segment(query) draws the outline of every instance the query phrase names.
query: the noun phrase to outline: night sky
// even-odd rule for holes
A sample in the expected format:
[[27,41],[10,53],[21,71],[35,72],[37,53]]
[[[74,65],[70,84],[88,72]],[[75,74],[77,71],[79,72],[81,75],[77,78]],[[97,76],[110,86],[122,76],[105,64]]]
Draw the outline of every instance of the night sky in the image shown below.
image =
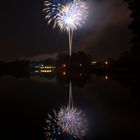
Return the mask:
[[[68,52],[68,41],[67,34],[59,31],[59,29],[52,29],[52,27],[47,25],[47,23],[44,18],[45,16],[42,11],[43,7],[43,0],[23,0],[25,1],[17,0],[10,1],[2,1],[0,5],[0,55],[0,59],[5,61],[10,60],[29,58],[36,60],[45,58],[50,57],[54,57],[58,53]],[[131,35],[130,31],[128,30],[128,26],[131,19],[129,18],[130,12],[127,8],[127,4],[122,0],[88,0],[90,7],[90,14],[86,23],[83,27],[78,30],[74,32],[73,45],[73,51],[78,51],[82,50],[94,57],[101,59],[107,56],[109,56],[115,59],[119,57],[121,53],[131,48],[129,42]]]

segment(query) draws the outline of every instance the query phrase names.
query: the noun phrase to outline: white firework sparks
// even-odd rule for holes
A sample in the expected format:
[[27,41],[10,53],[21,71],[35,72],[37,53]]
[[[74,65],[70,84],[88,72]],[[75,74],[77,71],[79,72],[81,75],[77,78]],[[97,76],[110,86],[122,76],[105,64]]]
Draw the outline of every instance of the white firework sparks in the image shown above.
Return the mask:
[[71,108],[67,107],[65,108],[61,108],[56,114],[55,110],[52,115],[48,114],[48,118],[46,119],[46,123],[44,128],[45,132],[45,136],[47,139],[48,140],[53,140],[65,138],[63,137],[67,135],[70,138],[76,138],[81,139],[86,135],[88,128],[88,123],[86,118],[84,114],[76,108]]
[[86,3],[82,0],[73,0],[70,2],[67,0],[61,2],[61,5],[58,1],[54,0],[46,0],[44,6],[45,6],[44,10],[46,14],[45,18],[48,20],[48,24],[50,24],[52,22],[54,23],[53,27],[59,26],[60,30],[68,31],[67,32],[75,30],[79,27],[81,27],[84,22],[85,24],[86,17],[87,19],[88,12],[88,8]]
[[85,22],[88,14],[88,7],[86,3],[82,0],[46,0],[44,3],[45,8],[44,9],[45,15],[46,13],[45,19],[47,19],[49,25],[51,23],[53,24],[53,28],[57,27],[55,26],[59,27],[61,31],[66,31],[68,33],[69,41],[69,55],[71,56],[72,49],[72,45],[73,31],[77,29],[77,28],[82,26]]
[[47,140],[55,140],[60,137],[61,133],[61,131],[58,125],[57,115],[55,111],[54,110],[52,115],[48,114],[48,116],[46,120],[45,119],[46,123],[44,128],[45,132],[45,136]]
[[78,138],[80,139],[85,136],[86,133],[88,129],[88,125],[87,120],[84,114],[76,108],[72,108],[66,107],[68,108],[61,108],[61,109],[58,114],[58,121],[59,125],[64,133],[66,133],[74,137],[74,138]]

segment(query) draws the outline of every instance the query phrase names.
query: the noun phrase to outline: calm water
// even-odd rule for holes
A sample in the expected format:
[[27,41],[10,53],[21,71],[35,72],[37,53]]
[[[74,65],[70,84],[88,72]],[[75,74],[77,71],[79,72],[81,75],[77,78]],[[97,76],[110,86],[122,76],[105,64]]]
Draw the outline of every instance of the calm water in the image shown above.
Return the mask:
[[[74,104],[74,106],[83,111],[86,115],[87,119],[89,123],[89,128],[87,135],[82,139],[89,140],[105,140],[109,139],[116,140],[132,138],[132,139],[140,137],[140,101],[139,103],[140,95],[139,84],[135,79],[135,77],[126,77],[114,79],[107,75],[97,76],[93,74],[89,76],[90,78],[85,77],[80,73],[81,78],[77,79],[73,79],[72,84],[72,89]],[[56,77],[46,77],[43,75],[34,74],[29,78],[22,78],[18,79],[14,77],[10,76],[4,76],[0,77],[0,97],[1,119],[2,134],[3,134],[5,139],[9,139],[28,140],[45,140],[43,126],[48,113],[54,110],[58,110],[68,104],[69,84],[68,80],[64,78]]]

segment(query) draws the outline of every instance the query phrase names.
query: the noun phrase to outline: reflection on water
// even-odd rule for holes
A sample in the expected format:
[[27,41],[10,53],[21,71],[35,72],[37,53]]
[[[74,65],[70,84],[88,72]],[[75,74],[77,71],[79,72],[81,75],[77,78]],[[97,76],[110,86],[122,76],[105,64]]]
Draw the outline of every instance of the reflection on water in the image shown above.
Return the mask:
[[57,82],[63,84],[69,84],[70,82],[71,81],[73,85],[74,86],[83,87],[88,83],[90,83],[91,79],[92,72],[88,71],[70,71],[72,72],[65,70],[57,70],[59,71],[53,70],[49,70],[49,73],[48,70],[45,70],[45,73],[44,71],[44,69],[42,73],[42,71],[39,72],[33,71],[31,77],[32,80],[37,80],[41,82],[41,78],[43,83],[44,80],[44,83],[46,78],[46,81],[53,81],[55,83]]
[[86,135],[88,128],[88,122],[85,116],[86,115],[82,113],[82,111],[75,107],[73,103],[72,88],[72,84],[70,81],[69,86],[69,94],[68,105],[62,108],[57,112],[54,110],[52,115],[48,114],[48,118],[46,119],[45,134],[46,138],[50,140],[56,140],[62,138],[60,139],[65,139],[64,137],[72,138],[76,138],[81,139]]
[[[45,131],[45,136],[52,139],[74,139],[79,138],[87,140],[106,140],[104,139],[116,140],[125,139],[131,137],[133,139],[140,134],[139,128],[140,124],[139,118],[140,104],[140,95],[139,73],[134,72],[132,73],[123,72],[117,73],[97,73],[89,71],[65,71],[67,70],[57,71],[52,70],[50,71],[36,72],[34,71],[29,74],[19,72],[17,76],[10,72],[11,76],[7,76],[1,75],[0,80],[0,102],[2,122],[2,130],[6,131],[5,137],[10,136],[15,134],[15,139],[26,140],[30,139],[37,140],[45,140],[44,133]],[[86,120],[88,120],[88,124],[87,126]],[[44,120],[46,117],[46,123]],[[42,128],[45,127],[45,130]]]
[[65,139],[65,137],[72,139],[73,138],[78,139],[76,138],[81,139],[86,135],[88,128],[87,121],[85,115],[81,112],[83,111],[76,109],[78,108],[72,107],[74,108],[65,107],[63,108],[61,108],[58,112],[54,111],[53,111],[52,115],[48,114],[48,116],[46,120],[46,126],[44,127],[45,131],[45,135],[47,139],[51,140],[57,139]]
[[72,88],[72,84],[70,80],[69,87],[69,97],[68,108],[73,108],[73,101]]

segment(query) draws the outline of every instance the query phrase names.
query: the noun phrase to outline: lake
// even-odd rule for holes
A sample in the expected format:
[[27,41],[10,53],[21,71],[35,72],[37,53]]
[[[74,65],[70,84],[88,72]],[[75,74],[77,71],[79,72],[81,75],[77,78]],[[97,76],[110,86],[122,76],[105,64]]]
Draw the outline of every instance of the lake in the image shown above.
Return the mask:
[[[78,77],[72,79],[66,77],[67,73],[62,71],[62,75],[46,76],[43,74],[33,73],[31,77],[27,78],[16,78],[12,76],[5,75],[0,77],[0,97],[1,119],[2,134],[3,134],[5,139],[9,139],[28,140],[45,140],[45,132],[44,127],[48,127],[45,121],[48,117],[48,113],[52,114],[54,109],[57,113],[61,108],[68,106],[69,94],[69,82],[72,81],[72,86],[73,106],[84,113],[88,122],[88,129],[86,134],[82,139],[89,140],[104,140],[108,139],[113,140],[127,139],[132,138],[132,139],[140,137],[140,120],[139,122],[140,114],[140,105],[139,84],[136,79],[137,75],[128,77],[128,75],[123,77],[115,76],[113,77],[108,74],[99,76],[94,74],[90,74],[87,76],[81,73],[74,75],[78,75]],[[69,137],[65,136],[65,139],[69,139]]]

